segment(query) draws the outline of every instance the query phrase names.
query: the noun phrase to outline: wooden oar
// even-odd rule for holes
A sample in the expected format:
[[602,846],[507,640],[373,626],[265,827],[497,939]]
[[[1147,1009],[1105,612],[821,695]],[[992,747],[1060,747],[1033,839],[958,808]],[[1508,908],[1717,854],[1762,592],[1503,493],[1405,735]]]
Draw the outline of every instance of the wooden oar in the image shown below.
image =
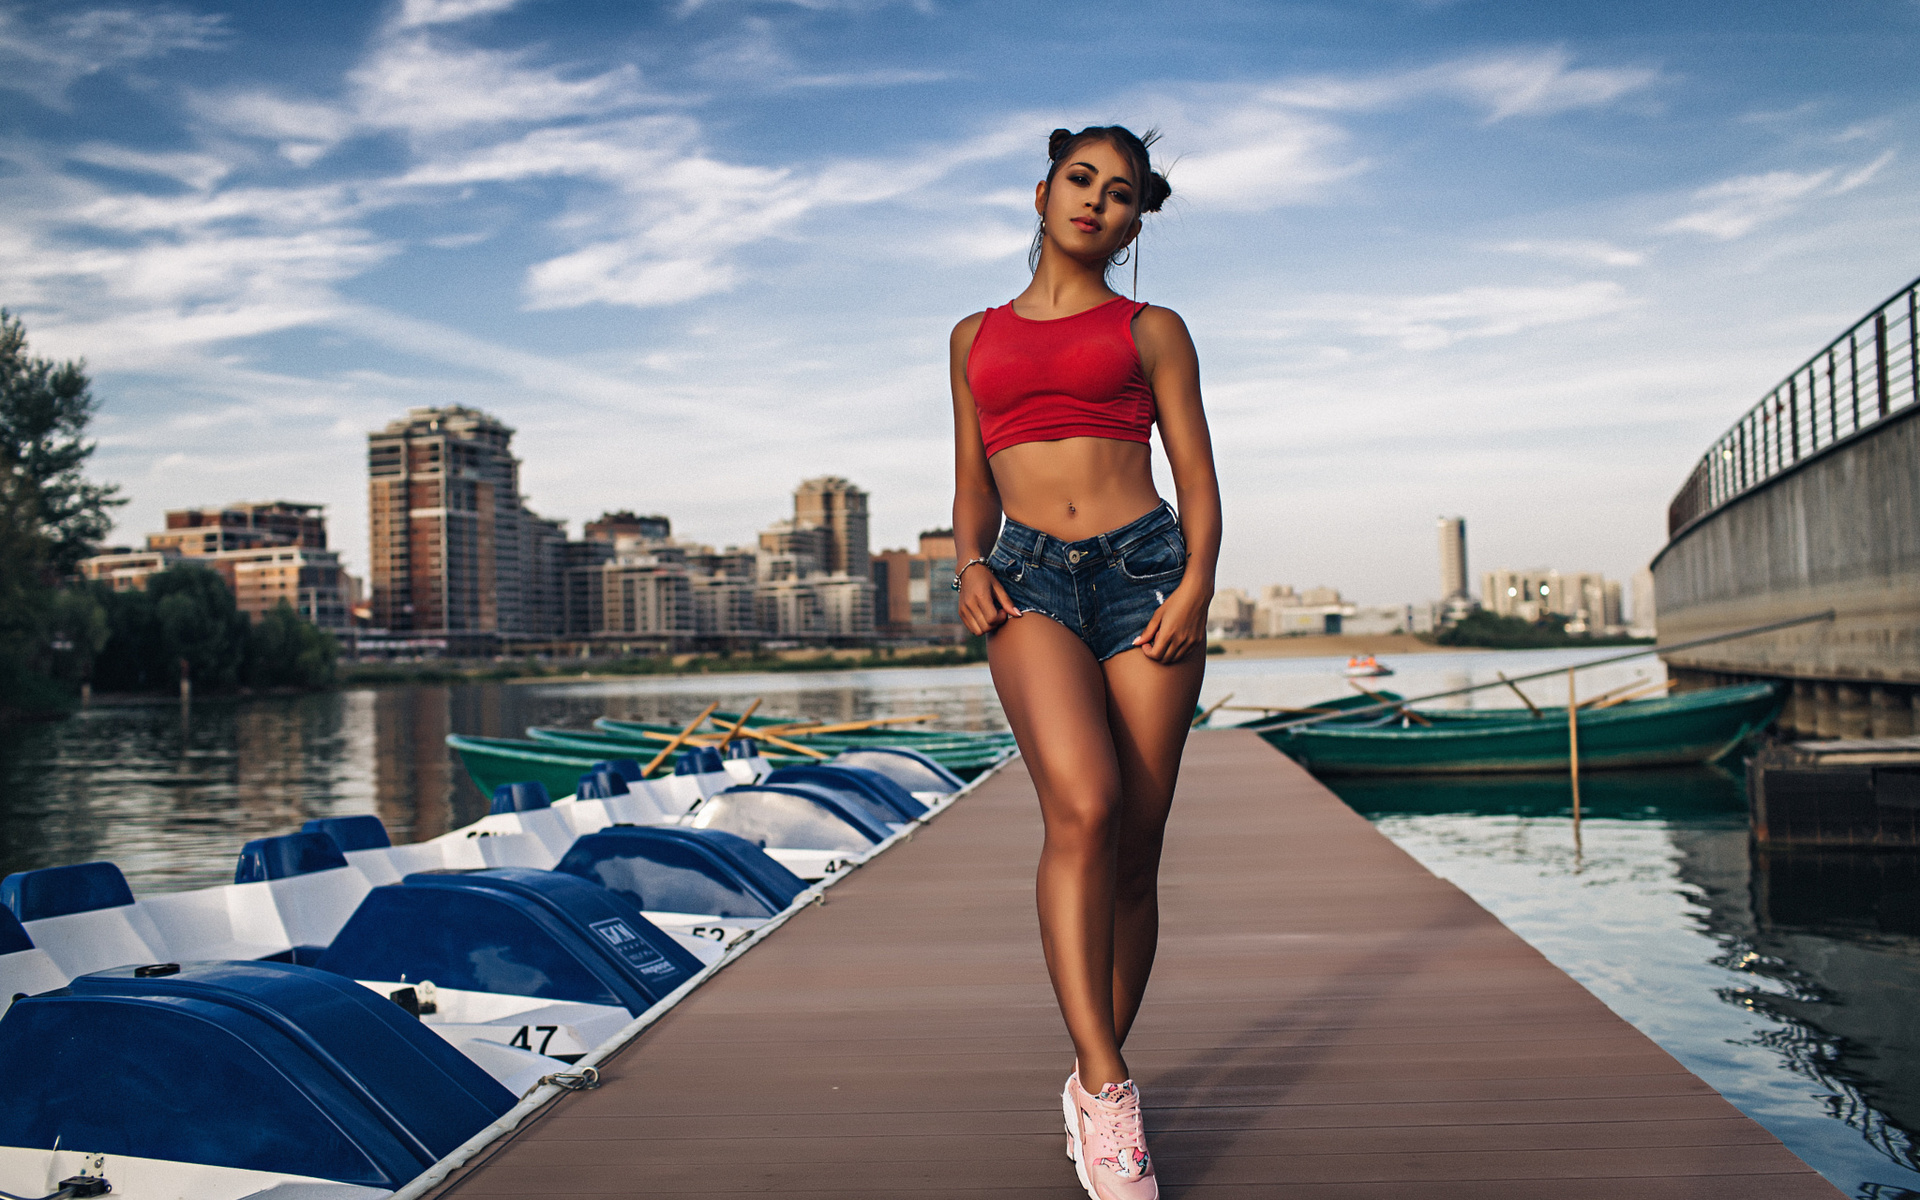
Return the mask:
[[1206,721],[1215,712],[1221,709],[1234,694],[1229,692],[1228,695],[1195,717],[1191,723],[1191,727],[1197,727]]
[[[1369,698],[1385,705],[1391,705],[1395,703],[1357,683],[1349,678],[1348,684]],[[1428,719],[1413,711],[1404,704],[1398,704],[1398,711],[1403,715],[1424,727],[1431,727],[1432,722]]]
[[723,752],[731,743],[753,713],[762,702],[762,698],[756,697],[740,717],[729,726],[725,736],[718,745]]
[[1513,681],[1508,678],[1503,671],[1495,672],[1499,677],[1521,700],[1530,712],[1533,718],[1539,718],[1543,715],[1540,710]]
[[762,727],[758,730],[746,730],[744,736],[755,737],[770,732],[776,734],[805,735],[859,731],[887,725],[918,723],[936,720],[940,714],[927,713],[909,716],[875,718],[828,724],[812,721]]
[[749,735],[755,739],[823,761],[827,760],[830,756],[812,748],[796,743],[759,731],[755,731]]
[[1315,707],[1255,706],[1224,705],[1217,706],[1221,711],[1240,712],[1281,713],[1335,713],[1343,710],[1337,708],[1321,706]]
[[1629,701],[1646,692],[1653,691],[1667,691],[1676,686],[1678,679],[1671,679],[1660,683],[1650,684],[1633,692],[1628,693],[1599,706],[1604,709]]
[[1623,692],[1643,690],[1647,685],[1644,680],[1636,680],[1605,691],[1580,701],[1579,708],[1586,709],[1595,707]]
[[672,754],[707,718],[718,706],[719,700],[710,704],[677,735],[671,738],[668,743],[642,770],[642,778],[650,776],[656,768]]
[[1567,672],[1568,700],[1567,706],[1573,827],[1578,831],[1581,818],[1581,801],[1579,785],[1579,757],[1578,716],[1579,706],[1576,702],[1576,668],[1570,667]]

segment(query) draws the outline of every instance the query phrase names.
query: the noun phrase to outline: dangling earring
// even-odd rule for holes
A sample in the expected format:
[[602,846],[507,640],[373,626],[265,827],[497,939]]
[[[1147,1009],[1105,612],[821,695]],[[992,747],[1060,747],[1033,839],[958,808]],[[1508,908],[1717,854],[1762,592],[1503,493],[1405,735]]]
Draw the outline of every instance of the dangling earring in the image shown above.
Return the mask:
[[1114,255],[1110,260],[1111,265],[1124,265],[1130,261],[1132,256],[1132,246],[1130,244]]
[[[1131,299],[1137,302],[1139,263],[1139,254],[1136,252],[1132,254],[1133,280]],[[1137,245],[1137,241],[1129,247],[1130,251]]]

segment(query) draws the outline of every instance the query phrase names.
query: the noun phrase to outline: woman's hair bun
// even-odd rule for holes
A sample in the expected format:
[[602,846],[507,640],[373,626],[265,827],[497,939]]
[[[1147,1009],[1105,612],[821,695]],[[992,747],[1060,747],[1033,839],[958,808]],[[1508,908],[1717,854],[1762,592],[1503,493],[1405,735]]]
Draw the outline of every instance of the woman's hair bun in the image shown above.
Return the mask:
[[1171,195],[1171,185],[1159,171],[1150,171],[1141,198],[1141,211],[1146,212],[1157,212]]
[[1050,162],[1058,160],[1075,136],[1070,130],[1063,128],[1057,128],[1049,135],[1048,144],[1048,156]]

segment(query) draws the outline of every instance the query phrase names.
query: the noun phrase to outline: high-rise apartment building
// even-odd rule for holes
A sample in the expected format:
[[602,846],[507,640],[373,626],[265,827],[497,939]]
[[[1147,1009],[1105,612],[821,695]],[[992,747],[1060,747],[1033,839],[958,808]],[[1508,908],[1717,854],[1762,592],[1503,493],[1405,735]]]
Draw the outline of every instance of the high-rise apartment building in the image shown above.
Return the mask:
[[872,556],[870,572],[874,588],[874,623],[891,636],[929,640],[964,641],[965,627],[959,622],[958,595],[949,585],[956,566],[955,542],[951,530],[941,529],[921,533],[918,551],[888,550]]
[[599,519],[584,524],[582,537],[584,541],[612,542],[622,536],[651,541],[669,541],[672,536],[670,519],[662,515],[637,516],[628,509],[604,513]]
[[823,528],[799,525],[796,521],[783,519],[775,522],[759,534],[756,573],[762,581],[775,582],[828,572],[828,563],[831,553],[831,532]]
[[1653,575],[1650,569],[1642,568],[1633,576],[1631,598],[1632,607],[1630,615],[1633,630],[1637,636],[1654,636],[1657,628],[1657,618]]
[[1466,599],[1469,595],[1466,535],[1464,517],[1438,517],[1439,554],[1442,600]]
[[1242,588],[1218,588],[1208,605],[1207,636],[1211,641],[1252,636],[1256,603]]
[[868,494],[844,478],[828,476],[803,481],[794,493],[794,511],[793,526],[797,529],[819,529],[827,532],[822,569],[829,574],[842,574],[865,578],[869,568]]
[[460,406],[416,409],[369,436],[371,600],[374,623],[393,632],[429,636],[528,636],[558,632],[561,622],[561,585],[549,575],[559,569],[563,553],[553,545],[557,527],[528,513],[518,489],[518,462],[509,449],[514,430],[484,412]]
[[1551,613],[1568,618],[1569,632],[1599,632],[1621,626],[1621,588],[1617,581],[1606,580],[1599,572],[1565,572],[1542,568],[1521,571],[1502,569],[1483,575],[1483,604],[1498,615],[1537,621]]
[[336,555],[331,551],[311,549],[296,545],[223,552],[203,560],[220,572],[234,594],[237,607],[257,621],[284,601],[301,617],[324,630],[343,631],[349,627],[349,587]]
[[196,556],[267,546],[295,546],[316,550],[326,550],[324,505],[283,501],[237,502],[227,505],[166,511],[164,531],[146,536],[149,550]]
[[109,581],[116,590],[144,589],[151,574],[188,561],[214,569],[222,576],[241,611],[258,621],[284,601],[305,619],[324,629],[343,631],[351,624],[348,609],[353,585],[334,552],[328,550],[323,505],[270,500],[166,511],[164,531],[148,534],[146,552],[114,551],[84,560],[80,565],[82,577]]

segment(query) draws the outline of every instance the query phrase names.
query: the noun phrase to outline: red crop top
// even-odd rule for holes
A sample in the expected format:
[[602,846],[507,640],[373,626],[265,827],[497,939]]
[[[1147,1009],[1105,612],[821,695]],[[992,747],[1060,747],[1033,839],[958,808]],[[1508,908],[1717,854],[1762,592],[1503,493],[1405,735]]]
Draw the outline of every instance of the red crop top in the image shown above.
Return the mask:
[[1156,410],[1131,329],[1131,322],[1148,305],[1118,298],[1065,318],[1039,321],[1018,316],[1011,304],[987,310],[969,352],[966,369],[987,457],[1015,444],[1086,436],[1147,443]]

